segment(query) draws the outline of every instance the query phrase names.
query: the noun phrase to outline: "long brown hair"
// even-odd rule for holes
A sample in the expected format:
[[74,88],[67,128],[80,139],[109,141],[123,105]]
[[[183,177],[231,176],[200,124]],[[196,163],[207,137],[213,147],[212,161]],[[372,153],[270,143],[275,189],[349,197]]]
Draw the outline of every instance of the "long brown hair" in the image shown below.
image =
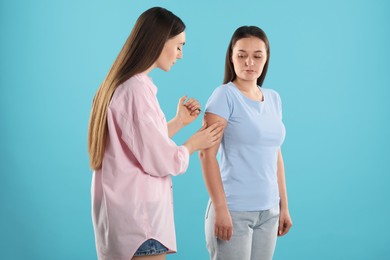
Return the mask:
[[181,19],[166,9],[159,7],[154,7],[141,14],[129,36],[103,82],[99,88],[94,98],[90,117],[88,135],[88,149],[90,157],[90,165],[92,169],[96,170],[101,168],[105,149],[108,132],[107,117],[107,112],[112,96],[119,85],[126,81],[131,77],[146,70],[151,67],[160,55],[167,40],[176,36],[185,30],[185,26]]
[[237,41],[243,38],[256,37],[263,41],[265,43],[267,55],[267,60],[265,64],[261,75],[257,80],[257,85],[262,86],[263,83],[266,76],[270,57],[270,48],[268,39],[264,31],[258,27],[254,26],[242,26],[237,29],[234,33],[228,46],[226,54],[225,65],[225,71],[223,84],[225,84],[236,79],[236,74],[234,70],[234,66],[232,62],[232,55],[233,49]]

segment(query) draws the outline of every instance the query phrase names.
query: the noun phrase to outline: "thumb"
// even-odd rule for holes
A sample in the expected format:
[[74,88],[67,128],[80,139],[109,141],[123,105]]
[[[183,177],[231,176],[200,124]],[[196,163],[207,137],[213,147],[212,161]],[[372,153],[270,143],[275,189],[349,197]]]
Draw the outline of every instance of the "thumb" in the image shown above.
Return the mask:
[[206,124],[205,120],[202,120],[202,127],[198,130],[201,131],[207,128],[207,122]]
[[181,97],[179,101],[180,106],[181,105],[184,105],[185,100],[187,99],[187,95],[186,95],[182,97]]
[[278,232],[278,236],[282,235],[283,231],[283,222],[281,219],[279,222]]

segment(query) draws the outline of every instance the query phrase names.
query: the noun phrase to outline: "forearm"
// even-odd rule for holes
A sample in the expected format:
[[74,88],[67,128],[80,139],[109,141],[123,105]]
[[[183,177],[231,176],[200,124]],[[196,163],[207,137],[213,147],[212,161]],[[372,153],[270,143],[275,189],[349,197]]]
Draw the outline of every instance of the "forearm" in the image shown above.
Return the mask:
[[284,209],[288,209],[288,200],[287,195],[286,184],[285,180],[284,171],[283,174],[280,170],[280,174],[278,169],[278,171],[278,183],[279,189],[280,203],[280,207]]
[[179,130],[180,130],[184,127],[183,123],[176,117],[172,118],[167,124],[168,130],[168,134],[171,139]]
[[203,175],[207,189],[214,207],[216,209],[223,208],[227,208],[226,196],[224,192],[223,185],[220,173],[218,162],[215,157],[215,155],[208,154],[204,151],[200,151],[199,155],[201,163]]
[[288,201],[286,184],[285,171],[284,166],[284,162],[282,156],[281,151],[279,151],[278,158],[277,170],[278,184],[280,200],[280,205],[281,209],[288,209]]
[[278,236],[283,236],[288,233],[292,225],[292,221],[289,213],[288,204],[285,173],[284,168],[284,164],[281,151],[279,149],[278,158],[278,162],[277,166],[278,166],[277,174],[278,178],[278,182],[280,201],[280,214],[279,219]]

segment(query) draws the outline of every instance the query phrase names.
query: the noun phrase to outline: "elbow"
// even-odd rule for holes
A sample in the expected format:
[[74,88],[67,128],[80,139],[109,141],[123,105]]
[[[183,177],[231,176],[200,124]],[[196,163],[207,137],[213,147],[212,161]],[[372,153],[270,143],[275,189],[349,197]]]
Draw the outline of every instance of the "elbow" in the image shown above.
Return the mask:
[[207,161],[209,161],[213,159],[216,159],[216,154],[213,153],[208,150],[200,150],[198,153],[199,160],[202,162]]
[[200,161],[201,159],[201,161],[205,159],[206,157],[206,152],[203,150],[199,150],[198,155]]

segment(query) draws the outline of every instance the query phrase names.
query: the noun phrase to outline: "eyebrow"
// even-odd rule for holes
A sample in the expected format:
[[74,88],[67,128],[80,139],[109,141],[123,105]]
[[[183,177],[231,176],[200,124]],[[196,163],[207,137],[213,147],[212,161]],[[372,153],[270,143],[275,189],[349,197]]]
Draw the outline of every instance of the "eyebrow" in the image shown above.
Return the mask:
[[[242,50],[237,50],[240,52],[246,52],[248,51]],[[256,52],[255,50],[255,53],[259,52],[263,52],[261,50],[257,50]]]

